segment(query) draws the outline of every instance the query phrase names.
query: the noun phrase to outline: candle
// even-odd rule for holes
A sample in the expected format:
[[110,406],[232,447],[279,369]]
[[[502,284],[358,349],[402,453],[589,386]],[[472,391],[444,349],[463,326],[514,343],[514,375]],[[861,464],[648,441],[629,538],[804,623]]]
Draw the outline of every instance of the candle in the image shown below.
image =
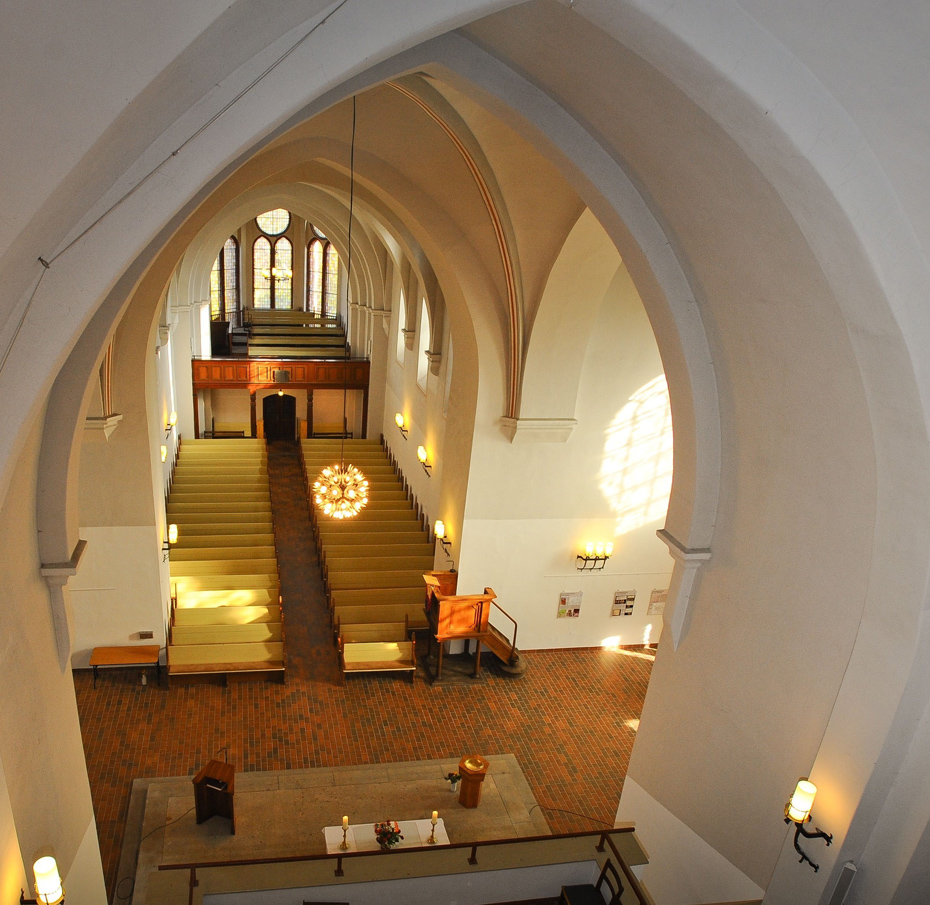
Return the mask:
[[342,825],[344,829],[348,828],[349,823],[349,819],[348,816],[343,816],[342,821]]
[[434,810],[433,812],[432,810],[431,821],[431,822],[434,827],[437,823],[438,819],[438,811]]

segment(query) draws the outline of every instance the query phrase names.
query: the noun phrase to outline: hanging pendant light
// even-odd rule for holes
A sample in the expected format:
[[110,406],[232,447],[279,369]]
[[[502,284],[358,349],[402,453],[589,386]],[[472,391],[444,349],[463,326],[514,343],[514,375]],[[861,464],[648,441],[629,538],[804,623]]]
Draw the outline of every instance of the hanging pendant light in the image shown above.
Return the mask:
[[347,263],[346,268],[346,291],[347,295],[346,324],[346,344],[344,352],[344,377],[343,426],[340,463],[325,467],[313,484],[314,502],[325,515],[339,519],[351,518],[357,515],[368,502],[369,482],[356,466],[345,463],[346,416],[347,406],[347,373],[350,306],[348,300],[350,285],[352,250],[352,229],[354,202],[354,167],[356,124],[356,98],[353,94],[352,105],[352,131],[350,149],[350,186]]

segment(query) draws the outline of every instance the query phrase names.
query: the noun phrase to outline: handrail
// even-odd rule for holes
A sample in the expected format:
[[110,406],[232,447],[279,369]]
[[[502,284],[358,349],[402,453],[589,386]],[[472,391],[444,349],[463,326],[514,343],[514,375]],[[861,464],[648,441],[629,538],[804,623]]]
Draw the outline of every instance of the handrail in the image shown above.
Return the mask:
[[514,652],[516,651],[517,623],[510,614],[505,611],[495,600],[490,600],[491,604],[499,610],[506,617],[512,622],[514,627],[513,634],[513,639],[511,645],[510,659],[513,660]]
[[[631,833],[635,831],[634,825],[603,830],[584,831],[580,832],[530,836],[456,843],[439,846],[414,846],[394,850],[390,852],[372,851],[341,852],[337,854],[297,855],[212,861],[180,862],[158,865],[158,871],[237,867],[291,863],[337,861],[336,871],[340,871],[343,859],[376,857],[388,854],[395,855],[470,849],[469,864],[477,865],[477,850],[495,846],[521,844],[588,837],[599,837],[595,850],[602,853],[605,839],[627,876],[632,878],[637,890],[641,889],[609,835],[616,833]],[[638,891],[642,905],[651,905]],[[335,876],[342,876],[342,872],[336,872]]]
[[638,880],[632,872],[618,851],[612,840],[608,834],[604,832],[597,848],[598,851],[603,851],[603,847],[605,842],[609,845],[620,867],[630,884],[633,891],[641,905],[652,905],[651,899],[647,897]]

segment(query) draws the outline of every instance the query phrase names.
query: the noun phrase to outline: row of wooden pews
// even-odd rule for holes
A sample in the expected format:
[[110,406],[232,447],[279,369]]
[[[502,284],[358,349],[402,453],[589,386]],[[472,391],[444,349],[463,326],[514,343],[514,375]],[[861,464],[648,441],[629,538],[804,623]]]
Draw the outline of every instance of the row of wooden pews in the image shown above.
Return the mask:
[[358,671],[416,671],[416,661],[413,630],[427,627],[424,605],[423,572],[433,569],[434,546],[382,447],[376,440],[345,440],[345,463],[358,466],[369,481],[369,503],[355,518],[343,520],[329,518],[317,512],[312,499],[312,484],[325,466],[339,462],[342,443],[339,439],[303,439],[301,446],[315,539],[320,553],[329,608],[343,673]]
[[345,356],[346,336],[337,319],[317,317],[308,312],[283,310],[247,309],[248,343],[248,357],[281,358],[305,358],[322,359],[341,358]]
[[178,542],[170,550],[172,604],[167,655],[168,677],[213,674],[232,675],[285,676],[285,644],[265,446],[262,440],[239,439],[213,440],[187,440],[182,443],[167,505],[168,522],[178,526]]

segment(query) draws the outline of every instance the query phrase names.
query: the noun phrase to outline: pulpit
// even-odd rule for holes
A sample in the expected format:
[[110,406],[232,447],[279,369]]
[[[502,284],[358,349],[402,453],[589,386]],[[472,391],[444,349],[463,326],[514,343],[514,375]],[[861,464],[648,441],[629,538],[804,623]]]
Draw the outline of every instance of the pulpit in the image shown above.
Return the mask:
[[196,821],[198,825],[215,816],[222,816],[231,819],[231,833],[235,836],[234,793],[235,769],[233,765],[212,759],[193,779],[196,814]]
[[459,803],[466,808],[477,808],[480,801],[482,785],[489,768],[489,761],[478,755],[466,755],[459,761],[458,770],[461,777],[461,788],[459,796]]

